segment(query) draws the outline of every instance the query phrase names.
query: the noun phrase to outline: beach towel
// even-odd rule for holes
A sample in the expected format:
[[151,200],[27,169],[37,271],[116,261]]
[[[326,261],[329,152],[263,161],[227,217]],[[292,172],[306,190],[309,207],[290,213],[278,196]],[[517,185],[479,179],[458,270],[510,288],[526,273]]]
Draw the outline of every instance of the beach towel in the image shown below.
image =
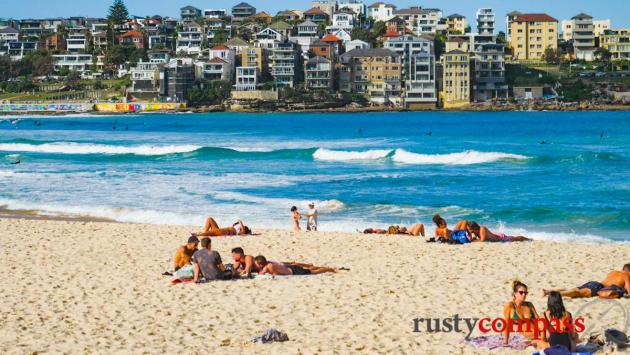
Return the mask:
[[518,333],[510,334],[510,342],[506,345],[504,344],[502,335],[493,335],[473,337],[463,341],[465,344],[470,345],[477,348],[488,349],[493,349],[505,347],[517,350],[524,350],[528,347],[533,345],[530,340]]
[[185,265],[185,266],[181,268],[174,273],[174,277],[177,279],[182,279],[180,280],[188,279],[192,279],[194,276],[194,269],[193,265]]
[[251,339],[250,342],[255,343],[264,343],[281,342],[288,341],[289,339],[287,334],[281,331],[271,328],[270,328],[261,335]]

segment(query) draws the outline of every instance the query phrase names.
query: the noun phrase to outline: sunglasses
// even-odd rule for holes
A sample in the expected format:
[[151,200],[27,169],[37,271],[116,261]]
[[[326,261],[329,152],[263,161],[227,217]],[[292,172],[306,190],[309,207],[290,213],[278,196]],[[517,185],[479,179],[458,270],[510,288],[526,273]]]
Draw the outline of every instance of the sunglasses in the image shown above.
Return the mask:
[[519,293],[521,295],[526,295],[524,296],[528,295],[528,292],[527,291],[520,291],[516,292]]

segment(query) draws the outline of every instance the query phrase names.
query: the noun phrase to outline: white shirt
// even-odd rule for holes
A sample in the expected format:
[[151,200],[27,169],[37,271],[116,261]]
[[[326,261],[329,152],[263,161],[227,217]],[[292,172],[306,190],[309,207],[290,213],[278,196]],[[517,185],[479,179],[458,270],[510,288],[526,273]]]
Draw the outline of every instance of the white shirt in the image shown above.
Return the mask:
[[311,226],[317,226],[317,217],[318,213],[316,208],[309,208],[308,213],[309,217],[308,218],[308,224]]

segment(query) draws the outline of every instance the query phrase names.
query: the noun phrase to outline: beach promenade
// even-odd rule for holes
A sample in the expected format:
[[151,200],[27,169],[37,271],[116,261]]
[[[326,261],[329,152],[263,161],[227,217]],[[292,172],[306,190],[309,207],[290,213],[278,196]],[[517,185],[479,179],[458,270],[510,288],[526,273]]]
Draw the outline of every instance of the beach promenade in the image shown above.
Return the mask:
[[[229,263],[231,248],[242,246],[248,254],[263,254],[272,260],[305,262],[351,269],[333,274],[264,280],[219,281],[201,285],[170,285],[170,277],[160,275],[172,266],[172,255],[196,227],[108,223],[99,222],[2,218],[0,222],[0,265],[4,271],[0,295],[0,354],[44,353],[247,353],[266,354],[399,353],[450,354],[489,353],[460,343],[467,334],[414,332],[414,318],[445,318],[455,316],[477,318],[501,316],[503,305],[511,299],[511,283],[516,277],[530,286],[530,301],[541,311],[546,308],[546,299],[536,294],[541,287],[577,286],[587,281],[601,279],[606,272],[629,262],[630,248],[627,244],[596,245],[542,242],[524,243],[477,243],[461,246],[442,245],[407,236],[379,236],[326,232],[293,234],[287,231],[253,229],[259,236],[213,238],[212,247]],[[246,341],[271,327],[287,332],[290,342],[252,345]],[[622,322],[623,313],[613,312],[603,318],[591,307],[585,312],[586,326]],[[564,305],[574,314],[591,300],[566,300]],[[531,354],[534,348],[524,351],[496,350],[492,353]],[[626,309],[630,308],[630,299],[618,301]]]

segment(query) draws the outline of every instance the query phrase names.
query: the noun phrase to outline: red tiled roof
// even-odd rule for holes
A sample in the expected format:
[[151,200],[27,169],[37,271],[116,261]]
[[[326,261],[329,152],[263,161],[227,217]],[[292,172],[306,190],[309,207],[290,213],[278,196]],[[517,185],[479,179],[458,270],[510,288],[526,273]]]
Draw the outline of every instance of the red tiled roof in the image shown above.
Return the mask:
[[142,33],[136,30],[131,30],[121,35],[121,38],[136,37],[143,37]]
[[220,58],[216,57],[215,57],[211,59],[207,62],[210,63],[227,63],[226,61]]
[[401,33],[394,31],[388,31],[382,36],[385,37],[400,37],[401,35]]
[[517,15],[516,20],[515,18],[514,22],[558,22],[558,20],[546,14],[542,13],[534,13],[530,14],[523,14]]
[[314,7],[304,12],[304,15],[312,15],[321,14],[328,15],[328,14],[317,8]]
[[219,44],[221,45],[217,45],[211,48],[211,50],[229,50],[229,47],[225,46],[227,45]]
[[332,34],[329,34],[320,39],[323,42],[338,42],[342,40],[336,36]]

